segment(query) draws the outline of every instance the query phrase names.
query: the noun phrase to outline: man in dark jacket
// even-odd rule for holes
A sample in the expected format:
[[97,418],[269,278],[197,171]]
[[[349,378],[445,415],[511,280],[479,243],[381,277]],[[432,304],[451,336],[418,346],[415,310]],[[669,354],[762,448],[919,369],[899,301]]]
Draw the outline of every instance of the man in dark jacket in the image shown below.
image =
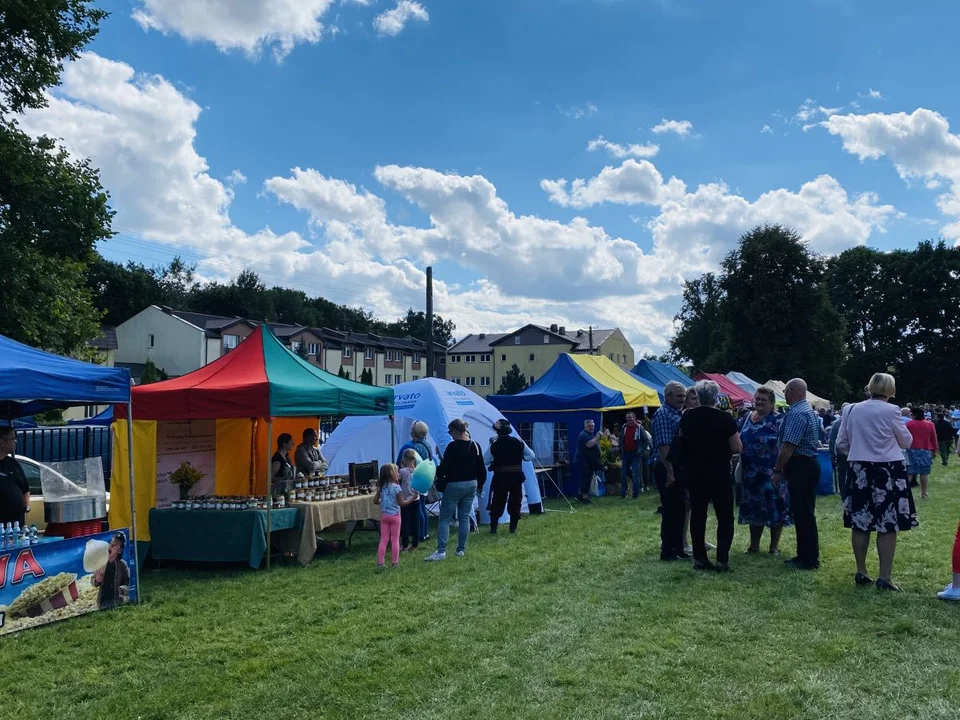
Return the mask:
[[952,444],[955,436],[955,432],[951,424],[946,418],[944,413],[937,414],[937,421],[935,425],[939,450],[943,466],[947,467]]
[[491,534],[496,534],[499,520],[506,507],[510,517],[510,533],[516,532],[521,512],[524,477],[522,465],[522,461],[532,461],[536,458],[532,451],[519,439],[511,435],[512,430],[509,421],[502,419],[493,424],[493,428],[497,434],[484,454],[484,462],[493,473],[489,505]]

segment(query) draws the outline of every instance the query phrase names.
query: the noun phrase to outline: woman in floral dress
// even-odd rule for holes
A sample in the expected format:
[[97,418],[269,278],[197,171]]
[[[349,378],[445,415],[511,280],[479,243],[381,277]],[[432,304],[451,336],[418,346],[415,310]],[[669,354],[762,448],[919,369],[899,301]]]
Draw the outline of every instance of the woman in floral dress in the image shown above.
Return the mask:
[[773,485],[772,477],[778,451],[778,430],[783,416],[775,413],[775,393],[771,388],[759,387],[754,395],[755,410],[745,418],[741,431],[743,450],[741,455],[742,487],[738,523],[749,525],[751,538],[747,553],[758,553],[765,526],[770,529],[770,554],[779,554],[779,543],[783,527],[791,525],[787,484],[783,482]]

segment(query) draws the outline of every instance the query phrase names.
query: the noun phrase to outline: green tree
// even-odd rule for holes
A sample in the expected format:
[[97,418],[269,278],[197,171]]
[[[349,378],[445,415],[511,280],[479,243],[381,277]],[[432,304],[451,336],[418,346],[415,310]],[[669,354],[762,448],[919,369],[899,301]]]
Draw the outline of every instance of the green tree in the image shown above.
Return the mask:
[[374,384],[373,380],[373,371],[369,368],[364,368],[361,374],[360,381],[361,383],[372,386]]
[[3,3],[0,9],[0,267],[4,267],[4,280],[0,285],[0,332],[15,339],[56,352],[81,355],[88,351],[84,342],[99,335],[100,316],[84,278],[97,242],[110,237],[112,212],[96,171],[86,160],[75,161],[49,137],[31,138],[18,128],[15,113],[46,106],[45,89],[58,83],[64,60],[75,58],[97,31],[97,24],[106,14],[85,0],[23,0]]
[[[426,343],[427,330],[428,326],[425,311],[414,311],[411,307],[407,312],[406,316],[386,325],[383,329],[384,334],[399,337],[410,336]],[[433,342],[449,347],[455,342],[453,335],[456,327],[453,321],[445,321],[440,315],[434,315],[433,322]]]
[[160,372],[152,360],[148,359],[145,363],[141,373],[140,382],[141,385],[145,385],[155,383],[161,380]]
[[306,360],[308,359],[308,351],[307,347],[305,343],[302,342],[297,346],[296,353],[301,359]]
[[522,375],[519,367],[514,363],[509,371],[505,375],[497,394],[502,395],[514,395],[526,389],[528,385],[524,375]]
[[814,392],[830,397],[844,397],[848,388],[839,373],[845,354],[842,318],[830,302],[824,277],[824,260],[808,248],[797,233],[778,224],[756,227],[741,237],[735,250],[726,256],[718,279],[708,274],[685,286],[683,308],[677,318],[681,325],[672,345],[679,355],[690,359],[699,370],[724,372],[738,370],[760,380],[804,377]]
[[681,309],[675,319],[680,327],[671,342],[669,357],[674,362],[689,361],[696,369],[711,371],[712,357],[722,344],[724,329],[722,310],[724,295],[719,278],[713,273],[707,273],[699,277],[684,282],[682,295],[683,301]]

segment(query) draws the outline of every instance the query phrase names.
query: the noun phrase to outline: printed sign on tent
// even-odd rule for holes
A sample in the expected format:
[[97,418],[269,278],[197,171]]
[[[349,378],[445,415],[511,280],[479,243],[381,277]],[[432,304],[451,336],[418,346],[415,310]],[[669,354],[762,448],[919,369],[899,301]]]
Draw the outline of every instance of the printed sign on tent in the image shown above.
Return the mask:
[[214,495],[215,466],[216,420],[203,420],[173,421],[160,421],[157,427],[157,508],[169,508],[174,500],[179,499],[179,488],[169,481],[170,475],[185,461],[205,474],[203,480],[191,490],[191,495]]
[[137,593],[135,568],[136,557],[127,529],[85,537],[32,545],[25,541],[4,538],[0,551],[0,635],[7,634],[95,611],[136,601]]

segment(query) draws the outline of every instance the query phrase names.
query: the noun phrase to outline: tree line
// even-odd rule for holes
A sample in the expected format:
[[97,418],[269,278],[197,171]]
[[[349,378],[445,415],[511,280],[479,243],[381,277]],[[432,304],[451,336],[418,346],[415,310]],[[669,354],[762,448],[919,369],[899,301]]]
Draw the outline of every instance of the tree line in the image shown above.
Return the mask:
[[859,246],[827,259],[811,250],[794,230],[775,224],[755,228],[741,237],[736,248],[726,256],[718,273],[707,273],[684,283],[682,308],[675,318],[678,328],[671,344],[670,359],[706,372],[741,371],[759,382],[803,376],[813,391],[833,400],[861,399],[863,387],[874,372],[890,372],[896,377],[900,401],[953,402],[960,398],[957,356],[960,338],[960,249],[943,241],[921,241],[915,249],[886,252]]

